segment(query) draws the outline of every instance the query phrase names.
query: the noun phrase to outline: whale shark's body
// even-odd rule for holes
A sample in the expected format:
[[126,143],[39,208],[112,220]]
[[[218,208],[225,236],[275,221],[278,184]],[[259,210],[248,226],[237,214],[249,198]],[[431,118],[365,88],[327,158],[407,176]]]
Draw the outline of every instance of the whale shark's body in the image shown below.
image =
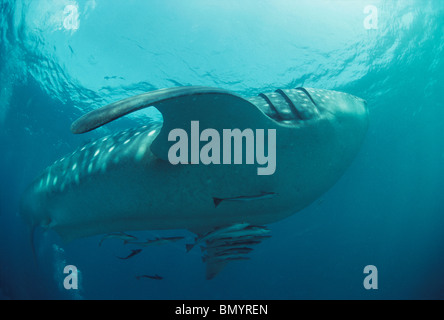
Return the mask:
[[[216,228],[241,223],[260,225],[276,222],[306,207],[334,184],[349,165],[359,149],[368,126],[368,114],[365,101],[349,94],[333,91],[305,88],[282,90],[246,99],[225,90],[203,87],[180,87],[159,90],[126,99],[93,111],[76,121],[70,129],[76,134],[91,130],[131,112],[154,105],[163,114],[163,121],[153,122],[148,125],[107,136],[81,147],[71,154],[59,160],[49,167],[32,183],[23,196],[21,212],[32,227],[40,226],[54,230],[65,240],[105,233],[138,230],[167,229],[186,229],[201,235]],[[271,175],[257,175],[257,166],[245,164],[217,165],[170,164],[167,151],[172,144],[167,134],[176,127],[189,131],[192,120],[199,120],[201,129],[212,128],[220,132],[224,129],[276,129],[276,171]],[[235,199],[248,196],[252,201],[223,201],[215,207],[214,199]],[[274,197],[259,197],[267,192]]]

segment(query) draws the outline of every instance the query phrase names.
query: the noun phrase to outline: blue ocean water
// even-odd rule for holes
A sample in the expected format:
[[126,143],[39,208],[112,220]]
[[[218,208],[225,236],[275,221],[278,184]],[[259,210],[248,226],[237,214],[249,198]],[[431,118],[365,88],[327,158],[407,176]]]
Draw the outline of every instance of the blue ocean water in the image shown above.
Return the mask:
[[[444,64],[444,3],[440,0],[336,0],[263,0],[120,1],[116,0],[0,0],[0,265],[0,299],[440,299],[444,298],[444,196]],[[110,240],[99,247],[100,237],[91,237],[64,244],[55,234],[39,232],[35,237],[39,265],[34,264],[29,238],[29,230],[18,214],[20,196],[30,182],[49,164],[91,139],[122,129],[143,124],[152,113],[141,112],[120,120],[85,136],[75,136],[70,133],[70,124],[84,113],[117,100],[151,90],[182,85],[199,85],[219,87],[248,96],[277,89],[301,86],[336,90],[350,93],[368,100],[370,127],[363,145],[354,162],[334,187],[307,208],[282,221],[270,225],[273,236],[255,249],[250,260],[230,264],[215,279],[205,280],[205,268],[198,251],[186,253],[182,242],[148,249],[131,259],[122,261],[114,258],[128,253],[119,241]],[[63,268],[70,263],[79,269],[79,290],[65,290]],[[365,265],[375,265],[378,271],[378,290],[366,290],[363,285]],[[162,274],[163,281],[138,281],[134,276],[141,273]],[[144,233],[151,236],[193,235],[183,230]]]

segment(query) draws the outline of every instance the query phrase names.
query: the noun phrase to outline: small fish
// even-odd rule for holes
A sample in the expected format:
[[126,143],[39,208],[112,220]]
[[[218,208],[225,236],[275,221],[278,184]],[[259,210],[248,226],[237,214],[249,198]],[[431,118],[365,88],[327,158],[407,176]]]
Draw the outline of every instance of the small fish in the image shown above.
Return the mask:
[[271,232],[270,230],[264,227],[256,226],[251,226],[244,229],[231,232],[227,234],[220,237],[221,240],[229,239],[238,240],[255,239],[259,237],[266,237],[267,234]]
[[218,262],[237,261],[235,260],[247,260],[251,259],[249,257],[239,256],[237,257],[225,257],[218,259],[220,258],[216,258],[215,261]]
[[262,242],[258,240],[242,240],[240,241],[229,241],[215,242],[210,244],[206,246],[200,246],[202,252],[209,249],[220,250],[224,249],[237,248],[240,246],[245,246],[256,245]]
[[121,232],[116,232],[118,233],[111,233],[106,235],[100,240],[99,245],[100,247],[105,239],[119,239],[124,241],[124,242],[132,240],[133,241],[138,239],[135,236],[129,235],[125,233]]
[[210,256],[206,255],[202,257],[202,261],[205,262],[210,262],[208,261],[215,262],[231,261],[238,260],[248,260],[251,258],[242,256],[239,254],[229,254],[231,255],[217,256]]
[[231,232],[244,229],[250,225],[247,223],[239,223],[226,227],[218,228],[212,231],[211,231],[204,235],[196,238],[194,244],[187,244],[186,247],[187,252],[188,252],[197,244],[205,241],[209,241],[211,240],[219,237],[223,234],[227,234]]
[[143,250],[141,249],[134,249],[136,250],[131,250],[131,253],[126,257],[116,257],[123,260],[124,260],[128,259],[138,254]]
[[253,250],[252,248],[242,247],[240,248],[231,248],[222,250],[218,250],[213,254],[216,256],[224,256],[234,254],[244,254],[248,253]]
[[257,200],[268,199],[275,197],[278,193],[270,192],[260,192],[262,193],[258,195],[248,196],[241,196],[230,198],[219,198],[213,197],[213,201],[216,208],[223,201],[228,201],[245,202]]
[[263,239],[271,237],[271,235],[243,235],[245,236],[237,237],[238,238],[225,237],[217,239],[214,239],[210,241],[207,241],[207,247],[224,246],[222,245],[228,246],[232,246],[247,245],[256,244],[260,243]]
[[153,276],[149,275],[140,275],[136,276],[136,279],[139,280],[142,278],[147,278],[157,280],[161,280],[164,278],[160,276],[156,274],[156,275]]
[[147,239],[147,241],[141,242],[134,241],[128,240],[129,241],[124,241],[125,244],[130,244],[137,245],[145,247],[148,246],[157,245],[161,245],[170,243],[178,241],[183,239],[186,237],[165,237],[163,238]]

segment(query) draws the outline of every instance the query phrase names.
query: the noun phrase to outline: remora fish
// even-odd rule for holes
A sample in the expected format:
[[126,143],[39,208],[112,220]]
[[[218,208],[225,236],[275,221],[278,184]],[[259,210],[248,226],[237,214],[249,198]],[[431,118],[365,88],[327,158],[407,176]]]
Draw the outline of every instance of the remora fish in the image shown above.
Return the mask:
[[133,240],[131,241],[137,240],[137,237],[130,235],[127,234],[122,232],[117,232],[119,233],[111,233],[106,235],[100,240],[99,245],[100,247],[105,239],[119,239],[124,241],[125,244],[128,241]]
[[211,241],[207,241],[206,246],[207,247],[228,246],[233,245],[231,246],[248,245],[260,243],[263,240],[271,237],[271,235],[244,235],[241,237],[235,238],[231,238],[223,236],[223,238],[213,239]]
[[128,259],[138,254],[143,250],[141,249],[134,249],[136,250],[131,250],[132,252],[126,257],[116,257],[123,260],[124,260]]
[[234,231],[240,230],[245,228],[250,225],[247,223],[239,223],[226,227],[218,228],[215,230],[211,231],[204,235],[195,239],[195,243],[193,244],[187,244],[186,247],[187,252],[188,252],[197,244],[205,241],[209,241],[216,238],[220,237],[223,234],[227,234]]
[[220,250],[216,250],[214,254],[214,256],[225,256],[233,254],[244,254],[248,253],[254,249],[251,248],[244,247],[240,248],[233,248]]
[[207,255],[203,256],[202,259],[203,262],[207,262],[211,260],[214,262],[219,262],[235,260],[248,260],[251,258],[242,256],[239,254],[231,254],[229,255],[217,256],[213,256]]
[[261,237],[265,236],[271,232],[270,230],[264,227],[259,227],[254,226],[243,229],[234,231],[226,234],[222,234],[219,238],[220,240],[229,239],[239,240],[243,239],[243,240],[257,237]]
[[148,275],[140,275],[136,276],[136,279],[139,280],[142,278],[147,278],[157,280],[161,280],[164,278],[160,276],[156,274],[157,275],[152,276]]
[[216,208],[223,201],[247,202],[249,201],[266,199],[270,199],[276,196],[277,194],[273,192],[260,192],[262,193],[258,195],[248,196],[241,196],[229,198],[219,198],[213,197],[213,201]]
[[237,248],[240,246],[251,245],[255,245],[261,243],[261,241],[257,240],[247,240],[243,241],[229,241],[215,242],[210,244],[206,246],[200,246],[202,252],[209,249],[220,250],[224,248],[228,249],[233,248]]
[[125,244],[130,244],[137,245],[145,247],[147,246],[160,245],[166,244],[178,241],[183,239],[186,237],[162,237],[164,238],[146,239],[148,240],[143,242],[131,241],[124,241]]
[[232,257],[221,257],[223,258],[216,257],[215,260],[217,262],[224,262],[240,260],[247,260],[251,259],[248,257],[238,256],[239,257],[234,256]]

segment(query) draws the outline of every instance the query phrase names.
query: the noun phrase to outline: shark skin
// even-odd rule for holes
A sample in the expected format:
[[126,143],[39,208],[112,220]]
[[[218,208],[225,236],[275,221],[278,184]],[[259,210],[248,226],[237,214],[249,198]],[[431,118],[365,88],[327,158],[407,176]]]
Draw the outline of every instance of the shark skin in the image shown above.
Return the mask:
[[[21,203],[21,215],[33,228],[40,227],[56,231],[64,241],[100,234],[141,230],[186,229],[198,234],[204,234],[209,230],[238,223],[247,223],[251,225],[264,225],[279,221],[303,209],[329,189],[342,175],[358,152],[368,127],[368,110],[364,100],[342,92],[307,88],[279,90],[249,98],[244,98],[223,89],[202,87],[180,87],[150,92],[123,100],[93,111],[74,122],[71,129],[75,134],[92,130],[129,113],[154,105],[163,115],[163,121],[106,136],[83,146],[49,166],[25,191]],[[201,129],[272,129],[276,129],[276,171],[271,175],[257,175],[257,166],[244,164],[172,165],[167,158],[168,150],[173,142],[168,141],[168,133],[175,128],[184,128],[188,133],[192,120],[199,120]],[[265,192],[272,193],[276,196],[250,201],[224,201],[215,207],[213,198],[227,199],[245,196],[260,195]]]

